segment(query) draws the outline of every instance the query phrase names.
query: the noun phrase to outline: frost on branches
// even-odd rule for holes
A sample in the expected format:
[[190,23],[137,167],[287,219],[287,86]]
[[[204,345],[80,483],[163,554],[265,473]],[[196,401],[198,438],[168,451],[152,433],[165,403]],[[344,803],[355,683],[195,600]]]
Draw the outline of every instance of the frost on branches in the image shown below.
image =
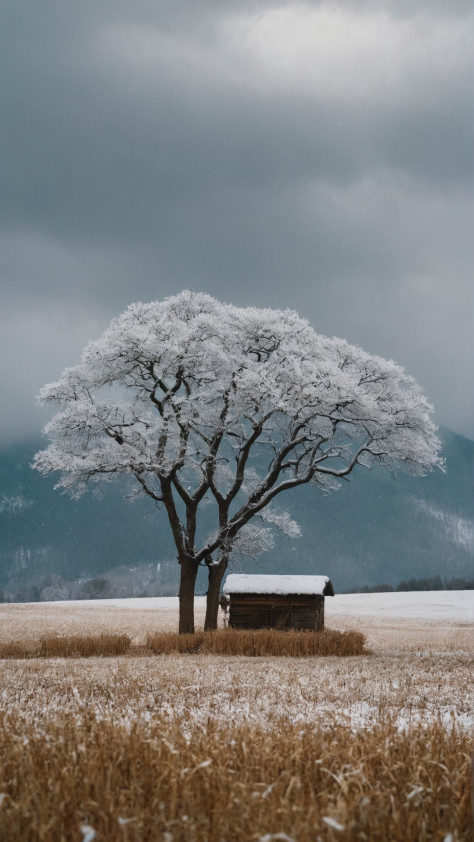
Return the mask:
[[[124,475],[168,514],[181,570],[179,628],[182,633],[194,631],[193,600],[198,565],[207,565],[209,576],[206,628],[216,628],[220,584],[232,553],[254,554],[270,547],[275,527],[294,537],[300,532],[297,524],[274,506],[281,493],[308,482],[324,491],[331,490],[359,464],[370,468],[376,463],[391,468],[402,463],[418,475],[442,464],[430,406],[417,383],[393,362],[370,355],[340,339],[320,336],[293,311],[236,307],[221,303],[209,296],[186,291],[160,302],[134,304],[113,321],[100,339],[87,345],[79,365],[65,370],[58,382],[43,387],[39,401],[58,405],[59,411],[45,429],[52,444],[36,455],[34,465],[42,473],[61,472],[58,485],[77,497],[93,482]],[[212,505],[214,514],[213,532],[205,535],[199,513]]]

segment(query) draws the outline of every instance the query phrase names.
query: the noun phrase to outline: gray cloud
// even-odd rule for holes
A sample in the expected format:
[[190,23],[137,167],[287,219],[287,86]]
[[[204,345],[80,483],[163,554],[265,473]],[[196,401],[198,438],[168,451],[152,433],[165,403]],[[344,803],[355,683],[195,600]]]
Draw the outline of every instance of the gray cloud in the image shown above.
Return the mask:
[[333,3],[135,2],[96,0],[79,4],[7,0],[0,59],[3,84],[0,142],[0,283],[2,287],[2,326],[3,440],[41,427],[40,416],[30,409],[37,388],[79,358],[80,348],[131,301],[159,298],[183,288],[202,289],[234,302],[296,307],[320,332],[340,334],[370,350],[400,361],[424,385],[437,410],[437,421],[474,436],[473,407],[468,400],[472,326],[472,108],[471,99],[473,18],[467,2],[345,2]]

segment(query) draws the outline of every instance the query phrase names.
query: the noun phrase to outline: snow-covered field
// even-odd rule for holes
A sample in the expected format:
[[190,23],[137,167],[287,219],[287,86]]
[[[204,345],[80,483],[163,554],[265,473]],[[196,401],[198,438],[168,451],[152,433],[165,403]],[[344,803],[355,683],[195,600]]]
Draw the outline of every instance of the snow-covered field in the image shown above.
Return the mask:
[[[270,722],[284,715],[294,721],[349,721],[356,726],[374,721],[388,712],[402,725],[409,721],[434,717],[468,728],[474,724],[472,689],[474,642],[473,591],[343,595],[326,599],[326,625],[332,628],[360,630],[366,634],[370,651],[367,655],[344,658],[232,658],[199,654],[71,660],[0,661],[0,698],[6,708],[15,708],[32,717],[91,704],[101,716],[112,715],[125,722],[136,716],[146,721],[157,710],[172,717],[185,714],[190,721],[205,722],[208,717],[229,718],[238,721]],[[129,634],[136,645],[144,642],[147,633],[161,629],[176,630],[178,602],[176,598],[160,598],[0,605],[0,642],[15,640],[31,641],[49,632],[58,634],[112,632]],[[205,598],[196,598],[197,625],[203,621]]]
[[[0,708],[4,757],[8,757],[0,787],[0,837],[7,839],[40,838],[108,840],[157,838],[156,823],[161,820],[160,838],[184,842],[188,839],[277,840],[383,839],[386,827],[393,829],[386,838],[413,840],[435,838],[423,828],[441,823],[437,840],[467,840],[469,733],[474,727],[472,684],[474,647],[473,592],[343,595],[326,599],[326,626],[365,632],[370,652],[352,657],[236,657],[196,654],[149,656],[141,646],[148,632],[177,629],[178,600],[169,598],[0,605],[0,641],[35,642],[44,634],[127,632],[138,646],[130,656],[97,658],[0,659]],[[226,827],[227,810],[237,804],[230,832],[187,834],[190,816],[204,823],[212,797],[205,776],[221,761],[213,786],[227,787],[220,798],[225,807],[220,827]],[[229,767],[229,745],[246,746],[261,733],[251,758],[267,744],[277,759],[275,769],[259,759],[255,782],[246,783],[248,760],[239,771]],[[324,776],[307,829],[293,830],[309,814],[303,782],[311,759]],[[173,774],[169,790],[162,782],[171,762],[159,758],[151,785],[142,782],[152,754],[164,745],[177,764],[185,750],[191,754]],[[329,740],[325,756],[306,755],[298,741],[306,729],[311,737],[319,733]],[[235,821],[256,804],[246,832],[235,831]],[[196,599],[196,624],[203,624],[205,599]],[[207,735],[220,734],[217,749],[211,749]],[[439,754],[440,732],[448,742],[445,754]],[[126,775],[111,786],[112,772]],[[287,774],[279,758],[291,760]],[[421,761],[412,745],[423,748]],[[181,750],[173,748],[179,735]]]
[[[72,828],[75,833],[50,837],[69,839],[99,839],[140,841],[140,821],[153,834],[157,819],[156,800],[165,817],[162,838],[184,842],[189,838],[243,840],[334,840],[345,825],[353,829],[340,839],[381,840],[389,822],[395,840],[436,838],[424,831],[425,823],[444,828],[436,839],[467,841],[470,734],[474,728],[472,681],[474,662],[473,592],[344,595],[326,599],[326,625],[332,628],[361,630],[367,636],[369,652],[351,657],[253,657],[198,654],[149,655],[142,645],[148,632],[176,629],[178,601],[171,598],[0,605],[0,643],[11,641],[35,642],[44,634],[128,633],[136,648],[121,657],[0,659],[0,708],[5,757],[16,751],[15,768],[23,770],[12,778],[8,764],[0,787],[5,803],[0,821],[9,821],[5,838],[19,840],[23,813],[31,824],[45,829],[40,838],[48,838],[51,822]],[[321,786],[310,830],[289,835],[267,832],[276,815],[276,831],[289,830],[307,814],[301,785],[309,758],[302,752],[302,767],[289,770],[279,801],[264,800],[280,780],[281,768],[258,767],[257,782],[244,788],[243,771],[228,770],[228,746],[240,740],[245,748],[254,735],[280,758],[297,757],[301,733],[322,734],[329,742],[326,757],[314,760],[328,777]],[[237,794],[223,796],[224,803],[251,804],[258,795],[261,831],[255,833],[255,818],[245,834],[186,836],[189,816],[207,816],[207,806],[198,808],[194,788],[208,783],[194,775],[195,770],[211,770],[216,757],[224,759],[217,781]],[[178,735],[192,755],[173,775],[192,802],[174,810],[178,783],[158,799],[137,795],[152,747],[166,746],[177,761],[182,754],[173,747]],[[113,770],[130,769],[119,796],[107,783]],[[220,734],[217,750],[205,743],[199,756],[195,746],[209,734]],[[203,624],[204,598],[196,599],[197,624]],[[162,779],[163,764],[160,758],[150,793]],[[137,822],[135,835],[124,835],[129,822]],[[380,830],[372,836],[365,833],[377,820]],[[414,744],[423,749],[423,760],[411,751]],[[208,804],[211,797],[207,789],[198,804]],[[286,804],[292,815],[282,823]],[[282,740],[289,734],[290,743],[282,749]],[[355,833],[363,818],[365,828]],[[294,786],[291,801],[285,795]],[[52,763],[53,747],[59,757]]]
[[451,623],[474,622],[474,591],[436,591],[348,594],[337,595],[333,598],[327,598],[325,603],[327,620],[344,615],[352,617],[369,617],[374,620],[380,620],[386,618],[415,619],[423,621],[431,620]]
[[[453,622],[474,622],[474,591],[434,591],[346,594],[326,598],[325,608],[327,621],[339,616],[368,617],[373,619],[394,618],[444,621]],[[50,607],[76,607],[81,606],[100,610],[106,608],[116,608],[149,611],[178,611],[178,597],[151,597],[146,598],[112,599],[72,601],[38,604]],[[205,597],[195,597],[195,607],[198,613],[203,612],[205,607]]]
[[[345,594],[325,598],[326,626],[340,630],[357,629],[366,634],[370,648],[376,650],[408,650],[429,649],[474,651],[474,591],[435,591],[425,592],[366,594]],[[135,644],[144,643],[147,633],[159,630],[177,630],[178,597],[159,597],[154,598],[118,599],[6,604],[0,605],[0,643],[13,640],[32,640],[47,633],[70,634],[79,631],[92,634],[107,631],[129,634]],[[205,597],[195,597],[196,627],[203,627],[205,608]]]

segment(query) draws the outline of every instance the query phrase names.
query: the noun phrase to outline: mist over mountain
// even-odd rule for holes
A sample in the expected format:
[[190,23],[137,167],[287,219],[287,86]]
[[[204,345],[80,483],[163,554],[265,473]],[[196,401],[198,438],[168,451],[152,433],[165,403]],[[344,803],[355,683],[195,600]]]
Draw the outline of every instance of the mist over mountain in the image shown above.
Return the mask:
[[[474,521],[473,492],[474,442],[442,427],[440,431],[447,473],[437,471],[420,478],[399,472],[393,479],[386,471],[357,469],[335,494],[323,495],[316,488],[302,486],[277,499],[280,508],[288,510],[301,526],[302,537],[293,540],[277,534],[274,549],[255,560],[243,558],[238,569],[244,572],[321,573],[329,575],[337,592],[364,585],[392,584],[411,577],[472,577],[474,570]],[[97,584],[82,591],[81,595],[100,596],[107,584],[107,595],[153,595],[177,593],[179,570],[167,518],[145,496],[129,501],[122,499],[123,486],[119,481],[110,483],[102,493],[89,493],[74,501],[54,488],[56,477],[43,477],[30,468],[34,453],[45,444],[31,440],[0,450],[0,587],[8,598],[56,598],[72,595],[60,581],[83,583],[92,579]],[[205,570],[198,580],[198,590],[206,590]]]

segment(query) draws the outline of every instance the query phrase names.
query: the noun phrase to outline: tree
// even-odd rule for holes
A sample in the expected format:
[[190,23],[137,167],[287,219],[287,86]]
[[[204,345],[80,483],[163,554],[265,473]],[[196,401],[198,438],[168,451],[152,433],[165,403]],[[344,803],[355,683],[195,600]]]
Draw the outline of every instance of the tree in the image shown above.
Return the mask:
[[[371,355],[341,339],[321,337],[293,311],[235,307],[221,303],[207,295],[185,291],[161,302],[133,304],[112,322],[101,338],[88,344],[77,367],[66,369],[58,382],[43,387],[39,400],[59,405],[59,410],[45,429],[52,444],[35,456],[34,467],[45,474],[58,470],[62,474],[58,485],[77,497],[93,482],[124,476],[168,514],[180,568],[180,602],[179,631],[194,632],[194,588],[199,565],[207,565],[209,580],[205,628],[216,628],[220,585],[232,553],[256,553],[269,547],[274,527],[296,536],[300,527],[273,504],[281,493],[310,482],[324,492],[334,489],[360,464],[370,469],[376,462],[390,469],[400,463],[419,475],[442,464],[430,407],[419,386],[396,363]],[[212,509],[213,527],[209,533],[204,527]]]

